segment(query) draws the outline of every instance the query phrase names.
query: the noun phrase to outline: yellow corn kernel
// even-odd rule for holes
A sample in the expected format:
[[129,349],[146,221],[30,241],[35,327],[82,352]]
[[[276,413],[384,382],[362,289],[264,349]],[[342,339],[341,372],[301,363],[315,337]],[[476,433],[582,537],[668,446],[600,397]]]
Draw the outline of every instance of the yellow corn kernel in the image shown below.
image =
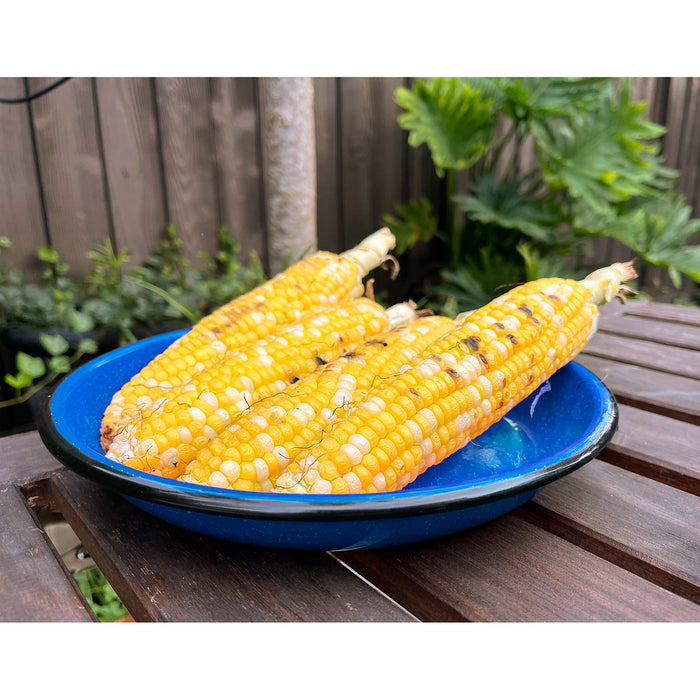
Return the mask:
[[[115,394],[105,412],[101,429],[102,446],[106,451],[119,429],[130,416],[137,397],[146,395],[153,399],[160,395],[159,383],[180,386],[205,367],[225,354],[265,337],[277,327],[297,321],[306,312],[361,296],[363,292],[362,280],[369,271],[384,261],[396,242],[390,231],[384,228],[369,236],[354,248],[340,255],[324,252],[318,252],[295,264],[274,278],[223,306],[197,323],[193,328],[153,360]],[[145,393],[143,389],[147,382],[152,382]]]
[[[338,424],[336,433],[363,425],[371,427],[363,436],[369,443],[369,451],[342,476],[345,486],[337,478],[332,480],[333,492],[355,491],[370,492],[403,488],[430,466],[438,463],[483,432],[581,350],[595,329],[596,305],[613,297],[622,282],[634,273],[628,268],[594,276],[582,282],[558,279],[542,279],[513,289],[477,311],[458,317],[458,328],[442,336],[416,356],[396,377],[388,377],[373,387],[352,415]],[[312,490],[304,474],[305,454],[302,450],[289,465],[283,479],[277,481],[278,491],[284,491],[284,481],[294,481],[296,490]],[[350,442],[339,445],[337,439],[331,446],[353,462]],[[419,408],[399,398],[410,395],[420,398],[423,406]],[[323,453],[331,443],[324,439],[315,449]],[[368,483],[368,475],[375,467],[379,469]],[[336,453],[328,450],[329,457],[336,459]]]

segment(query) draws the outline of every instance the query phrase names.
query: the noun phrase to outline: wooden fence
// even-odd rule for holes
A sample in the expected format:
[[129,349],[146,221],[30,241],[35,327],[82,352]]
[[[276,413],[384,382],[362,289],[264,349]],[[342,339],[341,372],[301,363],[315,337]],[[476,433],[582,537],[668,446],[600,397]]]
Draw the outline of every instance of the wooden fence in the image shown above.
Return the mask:
[[[76,77],[40,98],[24,104],[0,104],[0,235],[12,240],[10,263],[35,276],[34,254],[39,245],[50,242],[77,274],[89,267],[84,253],[109,238],[117,250],[131,249],[137,263],[158,244],[166,222],[176,223],[191,257],[199,250],[213,252],[216,228],[225,224],[240,243],[244,254],[254,249],[266,260],[265,195],[260,131],[261,89],[257,78],[96,78]],[[404,200],[424,194],[436,200],[439,186],[426,149],[413,150],[395,120],[399,110],[393,100],[394,91],[409,78],[316,78],[315,101],[318,194],[317,211],[319,247],[341,251],[378,226],[382,215]],[[700,78],[637,78],[635,98],[647,101],[649,118],[668,127],[663,146],[667,165],[682,171],[679,187],[700,217]],[[55,81],[51,78],[0,78],[0,98],[31,94]]]

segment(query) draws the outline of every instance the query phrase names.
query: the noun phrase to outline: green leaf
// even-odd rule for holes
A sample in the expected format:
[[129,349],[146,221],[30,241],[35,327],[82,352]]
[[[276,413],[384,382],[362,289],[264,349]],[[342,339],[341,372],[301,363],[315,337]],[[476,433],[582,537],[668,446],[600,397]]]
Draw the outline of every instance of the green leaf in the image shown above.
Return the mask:
[[420,242],[428,242],[438,234],[438,225],[437,218],[433,213],[431,201],[424,197],[419,200],[415,200],[405,204],[396,205],[397,216],[389,214],[383,218],[382,224],[390,228],[396,239],[395,251],[398,255],[402,254]]
[[83,333],[91,331],[95,326],[93,319],[90,315],[82,311],[78,311],[77,309],[70,309],[67,313],[67,317],[71,328],[78,333]]
[[97,353],[98,349],[98,344],[94,339],[90,338],[85,338],[80,341],[78,348],[78,351],[82,354],[93,354]]
[[51,264],[55,264],[59,262],[59,256],[56,250],[51,247],[52,246],[44,245],[39,247],[37,254],[38,259],[44,262]]
[[64,355],[52,356],[54,357],[49,358],[48,363],[49,368],[53,373],[62,374],[67,373],[71,370],[70,362],[68,357]]
[[429,82],[417,81],[412,90],[400,87],[395,94],[396,102],[407,111],[398,116],[399,125],[410,132],[409,143],[413,148],[425,143],[430,148],[434,164],[440,174],[447,169],[461,170],[467,168],[478,160],[488,151],[493,131],[496,124],[496,114],[492,110],[492,101],[484,99],[480,90],[474,89],[455,78],[435,78]]
[[57,335],[41,334],[39,339],[42,347],[52,356],[58,356],[63,354],[69,350],[69,342],[61,335]]
[[644,103],[632,103],[628,87],[623,87],[617,99],[608,94],[595,109],[581,112],[573,117],[553,119],[545,123],[536,122],[531,125],[545,180],[553,190],[567,190],[572,197],[582,199],[597,213],[608,214],[612,204],[622,202],[636,196],[652,194],[660,190],[667,190],[678,173],[663,167],[659,154],[659,144],[646,142],[663,134],[663,128],[645,120],[642,115]]
[[29,373],[20,371],[15,375],[5,374],[4,381],[10,386],[19,391],[32,384],[34,377]]
[[33,379],[40,377],[45,374],[46,370],[45,364],[42,358],[34,357],[27,354],[21,351],[16,353],[15,359],[16,365],[20,373],[25,373]]
[[521,191],[522,182],[508,179],[499,180],[494,174],[487,172],[473,182],[472,195],[456,195],[453,200],[469,217],[482,223],[491,224],[502,228],[517,230],[535,239],[546,240],[551,237],[551,227],[557,222],[549,213],[539,206],[537,201]]

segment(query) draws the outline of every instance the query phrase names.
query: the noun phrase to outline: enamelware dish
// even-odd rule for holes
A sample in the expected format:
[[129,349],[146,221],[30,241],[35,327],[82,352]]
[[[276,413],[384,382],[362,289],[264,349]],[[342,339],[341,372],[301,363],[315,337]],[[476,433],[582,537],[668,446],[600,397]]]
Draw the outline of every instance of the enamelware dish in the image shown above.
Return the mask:
[[113,394],[148,362],[184,332],[177,331],[139,341],[96,358],[70,373],[47,399],[39,419],[39,431],[44,444],[67,468],[116,492],[140,508],[168,522],[205,535],[262,547],[313,550],[335,550],[385,547],[431,539],[470,528],[504,514],[533,497],[540,489],[592,460],[611,439],[617,427],[618,411],[614,397],[598,378],[576,362],[570,362],[539,389],[478,438],[440,464],[433,466],[402,491],[380,494],[332,496],[251,493],[194,485],[143,473],[106,458],[98,442],[101,417]]

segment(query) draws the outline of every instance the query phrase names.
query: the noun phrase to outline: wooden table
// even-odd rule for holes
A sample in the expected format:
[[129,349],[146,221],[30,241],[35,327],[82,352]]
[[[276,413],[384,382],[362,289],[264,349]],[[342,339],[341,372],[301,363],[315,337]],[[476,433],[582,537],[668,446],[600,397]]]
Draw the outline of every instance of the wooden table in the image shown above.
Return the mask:
[[46,512],[61,512],[137,621],[700,621],[700,310],[632,301],[624,306],[613,303],[603,310],[600,331],[578,360],[602,378],[620,403],[620,429],[600,457],[542,490],[533,500],[493,522],[435,541],[388,549],[339,553],[271,551],[209,539],[161,522],[116,495],[59,466],[34,431],[0,439],[0,621],[92,621],[96,620],[40,524]]

